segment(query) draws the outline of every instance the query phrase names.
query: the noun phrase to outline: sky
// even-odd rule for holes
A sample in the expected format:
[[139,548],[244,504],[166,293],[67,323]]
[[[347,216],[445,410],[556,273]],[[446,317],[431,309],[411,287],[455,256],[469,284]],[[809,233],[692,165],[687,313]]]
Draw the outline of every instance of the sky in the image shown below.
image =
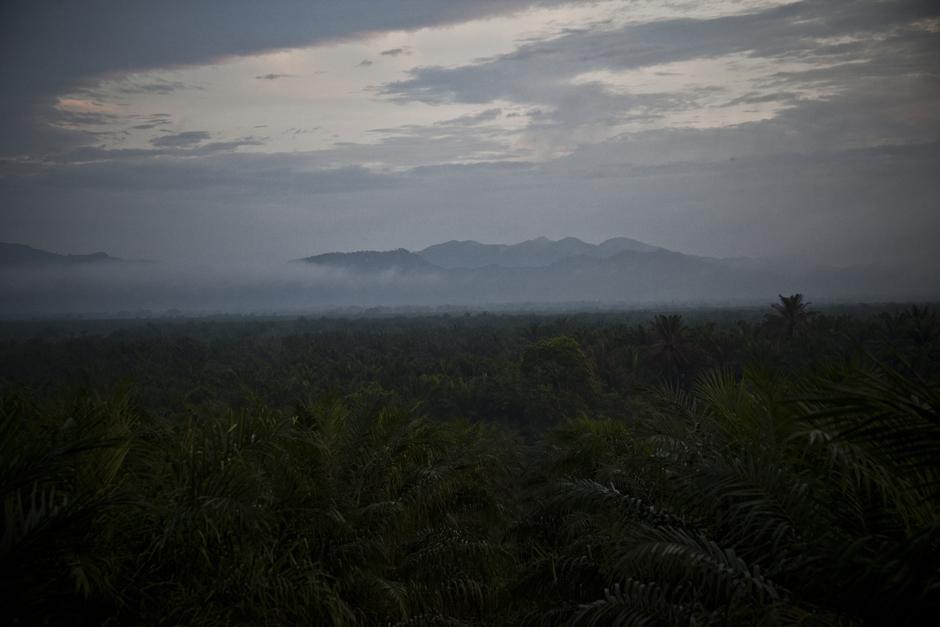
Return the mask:
[[422,247],[455,238],[507,244],[540,236],[573,236],[594,242],[622,235],[696,255],[802,258],[834,265],[939,263],[940,222],[940,2],[929,1],[613,0],[590,2],[507,0],[352,0],[328,2],[221,0],[151,2],[7,0],[0,5],[0,239],[64,253],[103,251],[121,257],[208,263],[271,263],[331,251]]

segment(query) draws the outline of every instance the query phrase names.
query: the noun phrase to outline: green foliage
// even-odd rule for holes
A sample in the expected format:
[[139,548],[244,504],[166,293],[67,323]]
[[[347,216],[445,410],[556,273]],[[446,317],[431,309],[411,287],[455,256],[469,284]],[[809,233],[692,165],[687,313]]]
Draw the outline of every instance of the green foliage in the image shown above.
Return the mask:
[[75,604],[99,594],[113,592],[113,582],[108,576],[110,556],[101,550],[107,544],[110,512],[130,500],[120,492],[120,473],[129,450],[128,434],[132,424],[126,393],[108,401],[81,393],[69,402],[38,407],[21,395],[6,393],[0,400],[0,493],[3,525],[0,543],[0,585],[7,600],[5,612],[9,617],[29,616],[47,606],[65,614],[75,610]]
[[[564,588],[545,576],[540,584],[568,597],[568,612],[559,616],[557,601],[535,615],[553,622],[584,624],[775,624],[788,622],[925,624],[939,609],[940,557],[936,455],[937,399],[934,389],[886,370],[841,372],[839,383],[815,382],[813,388],[829,392],[797,403],[781,381],[756,372],[739,379],[725,373],[705,373],[688,396],[667,395],[669,404],[684,403],[685,411],[673,414],[680,424],[639,437],[591,438],[601,425],[578,430],[597,446],[589,455],[600,464],[554,464],[547,466],[550,497],[540,499],[535,520],[551,522],[542,528],[557,564],[577,564],[582,582],[594,582],[596,599],[586,603],[583,589]],[[543,560],[541,551],[533,551],[533,568]],[[647,451],[646,464],[628,460]],[[574,449],[583,454],[590,450],[574,441]],[[571,440],[564,426],[561,441]]]
[[555,391],[570,391],[585,398],[589,398],[594,388],[594,379],[593,374],[584,354],[576,341],[568,336],[558,336],[537,341],[526,348],[523,356],[521,368],[523,374],[538,384],[545,386]]
[[359,322],[184,323],[0,345],[0,495],[3,511],[0,575],[5,617],[21,624],[625,625],[930,624],[940,612],[940,430],[936,318],[926,307],[866,316],[807,315],[802,298],[779,303],[797,321],[788,340],[779,323],[720,318],[697,323],[694,313],[660,315],[645,327],[628,318],[445,318]]

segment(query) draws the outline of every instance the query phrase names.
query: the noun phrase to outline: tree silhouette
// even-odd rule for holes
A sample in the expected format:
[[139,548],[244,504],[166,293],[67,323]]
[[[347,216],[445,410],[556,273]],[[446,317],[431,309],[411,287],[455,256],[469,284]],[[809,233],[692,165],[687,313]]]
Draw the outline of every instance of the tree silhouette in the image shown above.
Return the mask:
[[778,295],[780,302],[772,304],[771,306],[777,314],[776,319],[785,326],[787,338],[792,338],[796,330],[808,321],[808,319],[816,313],[808,310],[809,302],[804,302],[803,294],[798,293],[788,296]]
[[653,344],[654,358],[665,365],[676,376],[689,362],[689,348],[685,335],[686,330],[680,314],[664,315],[660,314],[653,320],[653,328],[655,336]]

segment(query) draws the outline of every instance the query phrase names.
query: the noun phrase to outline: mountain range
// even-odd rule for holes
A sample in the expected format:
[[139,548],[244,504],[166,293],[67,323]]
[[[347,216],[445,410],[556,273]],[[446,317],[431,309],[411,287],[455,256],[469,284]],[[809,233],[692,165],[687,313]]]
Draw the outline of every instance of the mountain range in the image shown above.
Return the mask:
[[277,261],[268,268],[245,271],[220,263],[207,269],[194,270],[174,264],[135,264],[100,252],[84,255],[61,255],[18,244],[0,244],[0,292],[5,296],[0,312],[32,313],[177,308],[189,311],[289,311],[338,306],[405,306],[446,305],[467,306],[586,303],[636,306],[767,303],[781,294],[803,292],[815,300],[843,301],[932,300],[940,295],[929,268],[916,271],[871,266],[839,268],[768,258],[719,258],[688,255],[620,236],[594,245],[570,236],[556,241],[541,237],[514,244],[487,244],[474,241],[450,241],[415,251],[404,250],[333,252],[297,259],[289,264]]
[[621,236],[594,245],[570,236],[556,241],[541,237],[515,244],[485,244],[470,240],[445,242],[412,253],[404,249],[389,251],[364,251],[318,255],[298,260],[317,267],[348,271],[354,275],[382,273],[400,278],[435,278],[421,298],[454,303],[507,302],[573,302],[582,301],[636,303],[687,302],[741,302],[771,299],[781,292],[809,292],[830,299],[872,299],[903,298],[923,292],[924,280],[904,271],[873,267],[836,268],[777,259],[732,257],[722,258],[688,255]]

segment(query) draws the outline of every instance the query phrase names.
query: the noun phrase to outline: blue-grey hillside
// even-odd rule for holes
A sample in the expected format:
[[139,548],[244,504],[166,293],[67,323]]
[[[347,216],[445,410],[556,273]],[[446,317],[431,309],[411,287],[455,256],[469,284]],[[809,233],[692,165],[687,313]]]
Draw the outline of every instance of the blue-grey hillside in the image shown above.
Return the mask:
[[589,302],[636,304],[677,303],[731,303],[764,302],[780,293],[808,292],[821,299],[844,300],[900,299],[925,296],[922,278],[912,277],[903,272],[880,268],[805,267],[772,260],[723,259],[682,254],[626,238],[613,238],[595,246],[572,237],[556,241],[540,238],[516,244],[483,244],[473,241],[450,241],[413,253],[403,249],[384,252],[329,253],[302,260],[315,265],[344,270],[360,280],[393,273],[404,279],[394,285],[372,283],[371,292],[358,287],[333,291],[330,297],[338,302],[364,304],[403,303],[426,304],[544,303]]
[[27,245],[15,243],[0,243],[0,267],[37,266],[57,266],[82,265],[92,263],[112,262],[123,261],[104,252],[96,252],[88,254],[59,254],[31,247]]
[[936,299],[940,294],[927,269],[915,274],[908,270],[873,267],[812,267],[783,260],[721,259],[682,254],[620,237],[595,246],[570,237],[555,242],[542,238],[513,245],[491,245],[474,242],[451,242],[417,252],[401,249],[384,251],[332,252],[294,260],[272,259],[268,266],[190,265],[171,262],[129,263],[102,253],[87,255],[59,255],[20,245],[0,245],[0,316],[22,316],[77,313],[135,315],[127,312],[179,310],[188,313],[285,312],[320,310],[338,307],[417,306],[521,307],[544,304],[555,306],[622,306],[762,304],[774,300],[778,294],[806,293],[816,302],[835,301],[875,302]]

